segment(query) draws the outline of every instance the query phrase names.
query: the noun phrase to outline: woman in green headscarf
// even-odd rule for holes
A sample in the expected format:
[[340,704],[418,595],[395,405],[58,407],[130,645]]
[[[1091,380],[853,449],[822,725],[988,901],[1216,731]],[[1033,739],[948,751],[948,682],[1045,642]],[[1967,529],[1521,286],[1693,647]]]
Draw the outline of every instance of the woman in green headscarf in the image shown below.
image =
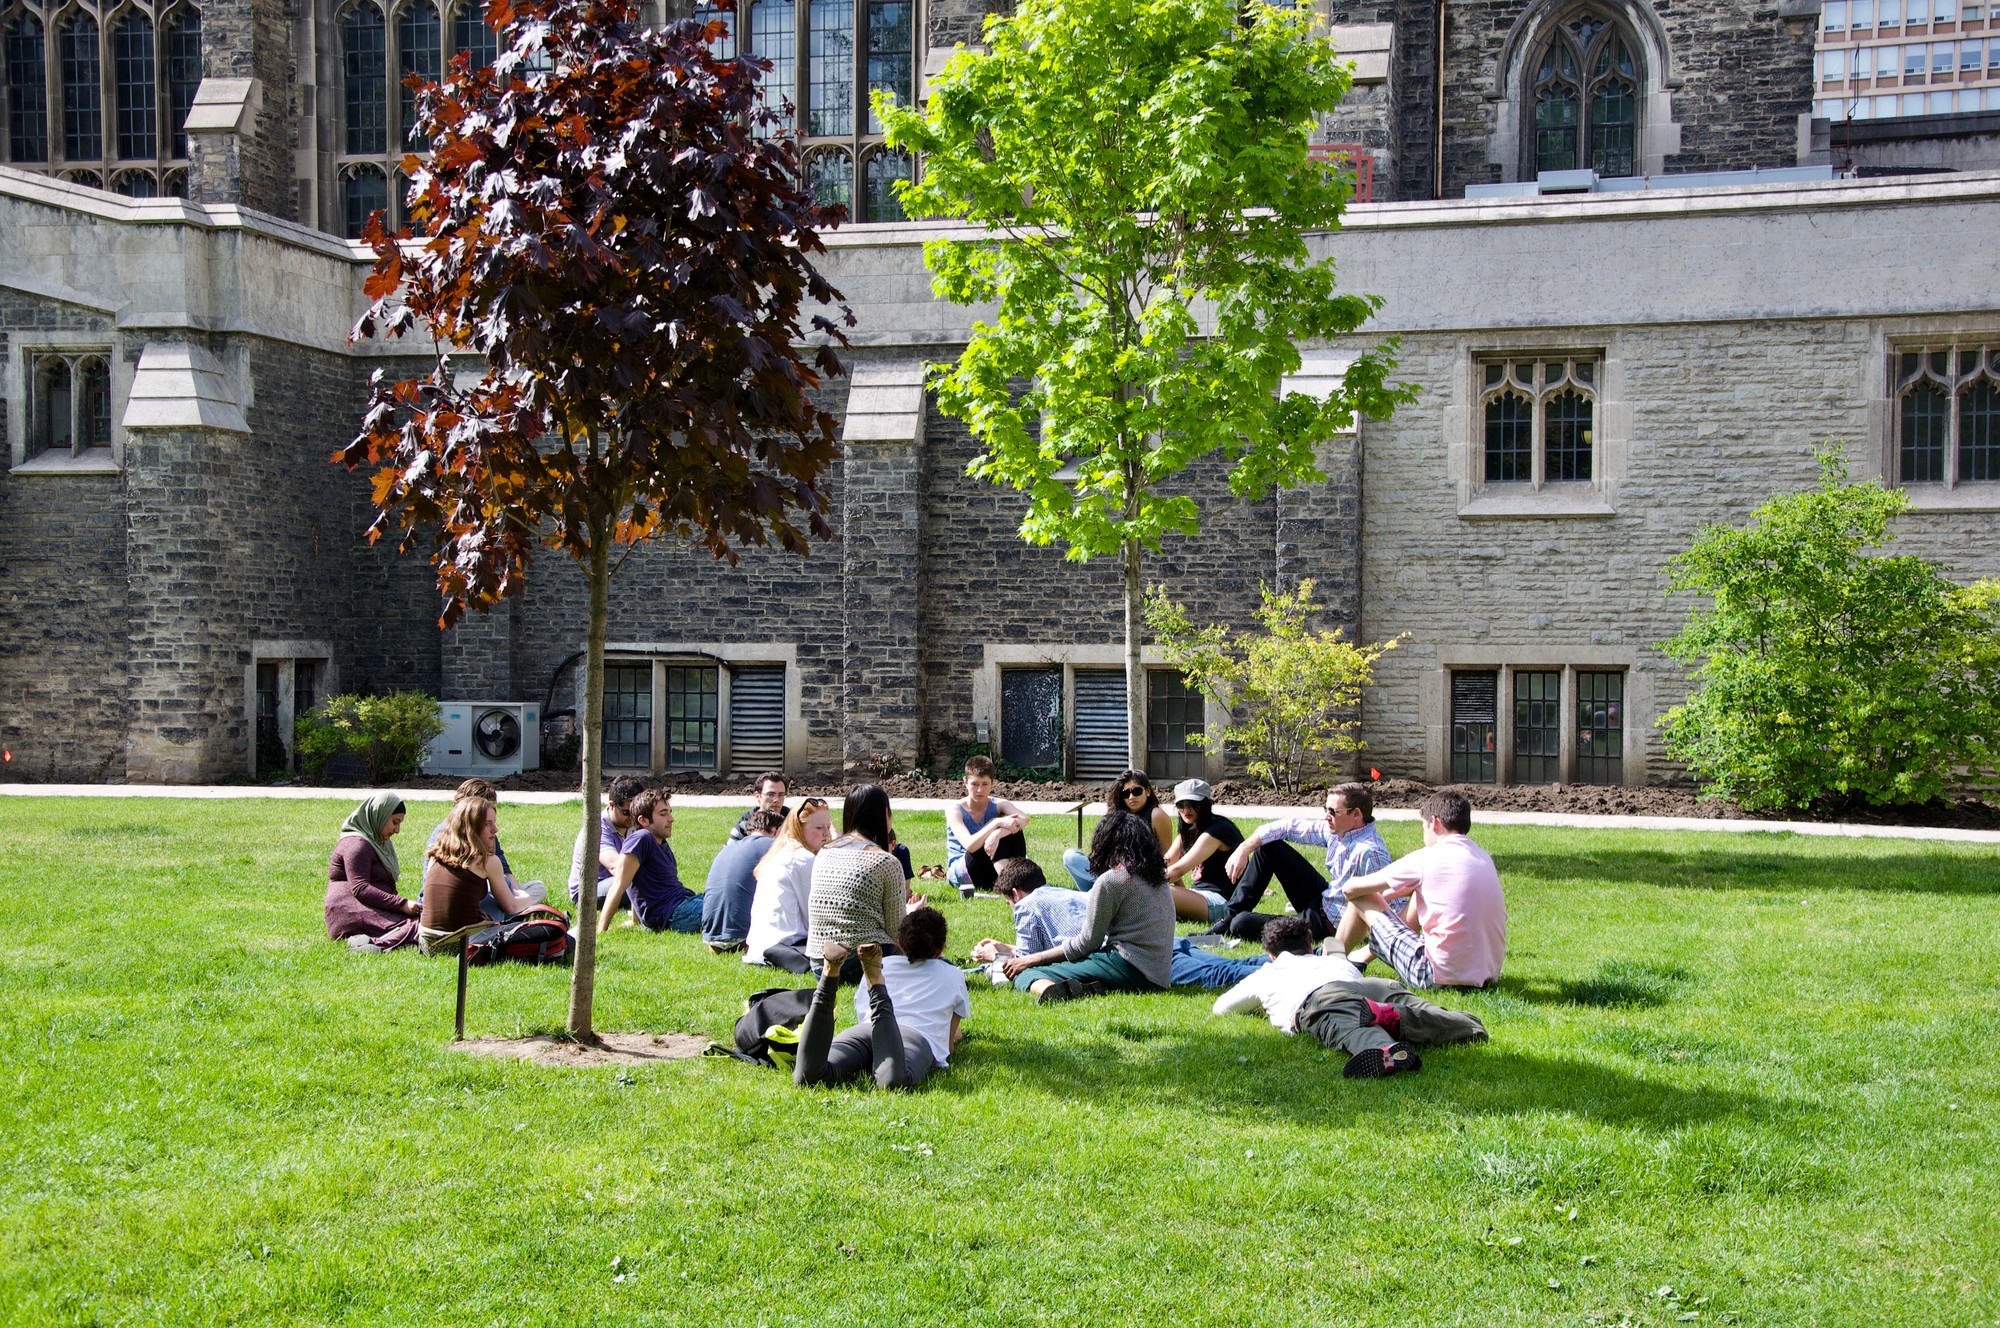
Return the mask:
[[370,795],[346,818],[331,858],[325,904],[326,925],[331,939],[347,939],[354,949],[390,950],[416,941],[419,904],[402,896],[397,889],[398,859],[392,840],[405,820],[406,808],[397,794],[383,792]]

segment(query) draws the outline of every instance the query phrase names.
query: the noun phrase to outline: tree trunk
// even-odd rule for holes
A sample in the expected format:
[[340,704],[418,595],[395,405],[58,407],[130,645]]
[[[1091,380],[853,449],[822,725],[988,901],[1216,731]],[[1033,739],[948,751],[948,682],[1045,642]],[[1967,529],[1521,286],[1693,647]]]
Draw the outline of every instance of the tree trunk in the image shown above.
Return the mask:
[[590,869],[597,857],[599,833],[598,822],[602,800],[602,706],[610,572],[610,528],[608,522],[592,531],[588,572],[589,602],[581,743],[582,822],[586,854],[578,902],[577,935],[567,1026],[569,1034],[580,1043],[595,1044],[597,1039],[593,1026],[595,943],[597,921],[596,874]]
[[1127,539],[1123,545],[1124,584],[1126,706],[1128,727],[1128,762],[1131,769],[1145,771],[1147,756],[1146,701],[1146,681],[1141,659],[1143,615],[1141,573],[1141,548],[1137,540]]

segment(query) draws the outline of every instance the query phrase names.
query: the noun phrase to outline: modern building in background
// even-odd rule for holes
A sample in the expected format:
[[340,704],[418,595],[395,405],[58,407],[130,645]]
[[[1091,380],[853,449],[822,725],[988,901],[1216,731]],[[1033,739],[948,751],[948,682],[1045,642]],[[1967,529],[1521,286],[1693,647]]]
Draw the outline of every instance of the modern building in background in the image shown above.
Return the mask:
[[[1653,725],[1687,685],[1659,648],[1687,611],[1664,595],[1664,564],[1711,522],[1741,523],[1769,495],[1814,484],[1820,445],[1912,495],[1902,545],[1976,575],[2000,575],[2000,294],[1990,280],[2000,175],[1959,169],[1985,111],[1866,120],[1868,130],[1927,126],[1953,164],[1842,166],[1865,122],[1824,117],[1830,32],[1812,0],[1656,6],[1643,0],[1331,3],[1324,17],[1357,68],[1354,95],[1320,127],[1326,152],[1367,187],[1341,231],[1313,242],[1338,260],[1343,287],[1386,300],[1356,345],[1304,345],[1296,390],[1321,389],[1358,348],[1394,334],[1416,404],[1322,444],[1323,484],[1239,502],[1207,467],[1184,478],[1204,513],[1200,537],[1170,540],[1145,568],[1199,619],[1248,627],[1259,586],[1314,578],[1331,623],[1369,640],[1408,634],[1380,664],[1362,714],[1369,765],[1431,780],[1629,784],[1673,777]],[[0,489],[0,736],[27,778],[194,781],[284,770],[294,716],[329,693],[410,687],[539,715],[552,750],[575,703],[586,606],[580,576],[558,558],[538,563],[525,596],[441,634],[429,567],[364,543],[368,486],[327,461],[355,430],[370,372],[417,367],[401,345],[348,344],[369,255],[342,237],[394,196],[410,118],[396,75],[492,42],[467,12],[422,0],[97,6],[0,2],[0,395],[6,454]],[[887,153],[865,107],[871,87],[918,97],[955,45],[976,40],[985,9],[971,0],[755,0],[721,14],[730,42],[770,54],[818,189],[855,207],[825,263],[859,317],[849,377],[828,386],[844,435],[830,543],[805,560],[754,550],[735,566],[662,542],[635,553],[614,591],[604,741],[615,769],[877,771],[938,763],[982,741],[1015,766],[1096,779],[1122,766],[1125,746],[1119,570],[1020,542],[1021,500],[966,476],[975,443],[924,391],[925,365],[957,354],[973,314],[932,299],[920,247],[941,228],[897,218],[888,183],[923,166]],[[1147,763],[1160,778],[1227,768],[1191,741],[1220,717],[1149,657]],[[1946,35],[1930,13],[1924,45],[1974,40],[1962,10]],[[1987,86],[1955,63],[1952,98]]]

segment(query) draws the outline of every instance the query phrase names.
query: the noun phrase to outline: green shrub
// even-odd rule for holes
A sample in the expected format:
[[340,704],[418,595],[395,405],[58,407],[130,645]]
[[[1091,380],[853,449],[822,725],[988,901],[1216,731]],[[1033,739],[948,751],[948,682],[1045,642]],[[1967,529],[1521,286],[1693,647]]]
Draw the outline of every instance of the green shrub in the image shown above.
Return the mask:
[[1819,488],[1772,499],[1758,509],[1748,530],[1711,527],[1669,565],[1669,590],[1710,596],[1664,649],[1693,672],[1694,694],[1660,719],[1667,749],[1715,793],[1756,809],[1798,808],[1818,803],[1922,803],[1956,788],[1990,788],[2000,734],[2000,583],[1954,584],[1943,567],[1915,556],[1869,554],[1890,542],[1889,522],[1908,507],[1907,495],[1872,482],[1852,484],[1837,452],[1822,450]]
[[302,772],[308,779],[318,778],[329,760],[342,753],[353,753],[366,765],[370,783],[382,783],[410,776],[417,770],[425,745],[443,728],[436,699],[422,692],[407,691],[376,697],[345,695],[331,697],[296,720],[296,748]]
[[1231,642],[1225,626],[1196,627],[1157,585],[1148,594],[1145,617],[1164,660],[1183,673],[1192,687],[1231,712],[1231,720],[1220,732],[1190,735],[1190,740],[1211,751],[1230,743],[1244,754],[1249,772],[1277,788],[1300,789],[1331,774],[1335,759],[1363,747],[1357,735],[1361,689],[1371,681],[1373,663],[1403,639],[1368,645],[1349,644],[1340,631],[1312,631],[1313,581],[1304,578],[1292,592],[1275,592],[1262,587],[1262,604],[1255,615],[1262,630]]

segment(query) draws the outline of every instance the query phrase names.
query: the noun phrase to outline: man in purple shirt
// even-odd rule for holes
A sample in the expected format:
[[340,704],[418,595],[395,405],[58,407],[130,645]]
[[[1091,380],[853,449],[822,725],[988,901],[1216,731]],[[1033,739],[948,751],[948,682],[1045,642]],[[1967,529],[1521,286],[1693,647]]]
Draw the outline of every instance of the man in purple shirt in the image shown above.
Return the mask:
[[675,856],[667,843],[674,822],[669,793],[663,790],[647,790],[630,803],[637,827],[626,837],[618,867],[597,924],[600,935],[608,929],[612,917],[629,894],[634,919],[649,930],[694,933],[700,930],[703,896],[688,889],[679,879]]
[[600,908],[609,890],[611,878],[617,869],[625,840],[636,824],[630,810],[631,802],[646,789],[643,781],[628,774],[613,780],[606,793],[606,809],[600,814],[594,862],[587,830],[580,830],[575,843],[569,881],[569,894],[573,903],[580,902],[582,887],[594,864],[597,896]]
[[[1295,911],[1310,924],[1315,941],[1333,935],[1347,902],[1342,889],[1350,879],[1385,868],[1392,858],[1374,823],[1371,790],[1364,784],[1349,782],[1328,789],[1323,817],[1301,817],[1269,822],[1249,833],[1224,865],[1236,887],[1227,903],[1228,916],[1210,930],[1249,940],[1258,940],[1273,916],[1252,912],[1275,876]],[[1291,844],[1325,847],[1325,880]]]

